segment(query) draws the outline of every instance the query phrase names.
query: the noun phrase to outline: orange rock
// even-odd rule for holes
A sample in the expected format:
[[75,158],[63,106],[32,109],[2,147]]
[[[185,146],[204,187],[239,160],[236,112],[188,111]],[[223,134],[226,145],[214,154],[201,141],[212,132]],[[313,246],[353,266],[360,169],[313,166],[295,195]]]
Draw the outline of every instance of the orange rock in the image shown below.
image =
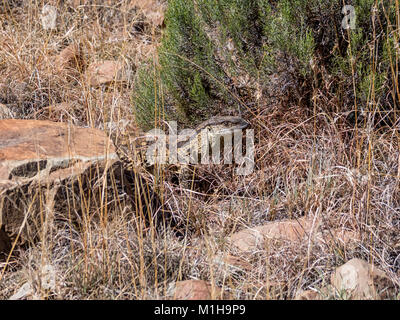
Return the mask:
[[[33,227],[40,225],[37,213],[45,208],[47,216],[53,214],[53,209],[56,205],[60,211],[68,209],[69,204],[66,195],[72,196],[87,196],[87,193],[98,193],[102,191],[94,186],[104,178],[102,173],[109,172],[109,168],[117,162],[118,158],[112,143],[101,130],[86,128],[80,128],[63,123],[59,123],[48,121],[8,119],[0,121],[0,221],[10,235],[16,235],[29,209],[29,220],[21,237],[21,242],[34,236],[36,232]],[[81,210],[77,206],[76,211]],[[77,191],[76,195],[71,194]]]
[[125,69],[123,64],[121,62],[108,60],[106,61],[101,61],[90,64],[86,72],[86,78],[90,86],[94,86],[94,87],[114,81],[127,81],[129,76],[129,72]]
[[229,238],[229,242],[237,248],[243,251],[249,251],[257,249],[265,240],[270,239],[294,241],[298,241],[311,232],[312,222],[313,221],[304,217],[299,219],[270,222],[262,226],[257,227],[240,231],[234,234]]
[[75,127],[67,124],[48,121],[10,119],[6,120],[0,120],[0,167],[4,167],[7,165],[11,169],[15,163],[20,161],[46,159],[79,158],[83,160],[98,159],[105,159],[107,154],[112,154],[115,158],[115,149],[111,141],[105,135],[102,131],[95,129]]
[[[175,288],[174,299],[177,300],[209,300],[213,298],[212,293],[212,286],[205,281],[201,280],[188,280],[184,281],[179,281],[175,284]],[[220,297],[221,290],[217,287],[214,296],[216,298]]]

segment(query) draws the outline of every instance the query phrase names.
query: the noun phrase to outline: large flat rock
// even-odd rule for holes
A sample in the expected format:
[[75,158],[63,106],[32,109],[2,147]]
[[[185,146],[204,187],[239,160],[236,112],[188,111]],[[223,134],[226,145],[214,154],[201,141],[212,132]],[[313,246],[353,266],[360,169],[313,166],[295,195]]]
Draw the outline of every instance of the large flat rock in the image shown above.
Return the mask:
[[105,134],[101,131],[96,129],[82,128],[75,127],[67,124],[48,121],[24,120],[9,119],[7,120],[0,120],[0,191],[1,189],[1,183],[20,180],[37,178],[37,175],[50,174],[62,168],[72,168],[72,162],[91,163],[101,161],[113,161],[117,159],[114,146]]
[[22,224],[23,230],[19,237],[22,241],[36,237],[40,222],[45,220],[57,212],[67,211],[76,215],[81,213],[84,204],[89,208],[88,199],[96,199],[95,207],[101,208],[102,203],[110,200],[101,196],[104,189],[110,184],[110,174],[116,173],[116,165],[119,161],[114,146],[104,132],[94,129],[77,127],[63,123],[57,123],[49,121],[23,120],[8,119],[0,121],[0,223],[11,236],[17,234]]

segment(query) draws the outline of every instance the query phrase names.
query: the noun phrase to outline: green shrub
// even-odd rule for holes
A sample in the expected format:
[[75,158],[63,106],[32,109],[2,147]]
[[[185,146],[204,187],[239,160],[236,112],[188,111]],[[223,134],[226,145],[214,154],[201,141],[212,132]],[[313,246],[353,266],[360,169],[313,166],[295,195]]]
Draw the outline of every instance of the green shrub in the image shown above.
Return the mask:
[[136,75],[136,87],[133,95],[136,120],[137,124],[143,129],[148,130],[155,127],[157,119],[162,119],[165,113],[164,110],[162,86],[158,69],[155,64],[150,61],[149,63],[141,66]]
[[162,72],[162,79],[169,93],[173,97],[176,104],[179,119],[185,122],[194,120],[197,117],[208,117],[211,103],[218,98],[219,92],[221,89],[210,76],[221,77],[219,66],[213,58],[213,46],[202,26],[202,21],[195,11],[194,2],[190,1],[186,1],[174,0],[169,2],[166,18],[167,27],[164,34],[160,51],[160,61]]
[[[184,124],[196,124],[216,114],[236,114],[240,111],[245,111],[255,105],[256,89],[263,93],[265,107],[280,101],[299,103],[306,107],[313,105],[312,92],[317,90],[329,99],[339,98],[334,111],[348,112],[367,109],[372,99],[371,90],[374,90],[375,107],[395,110],[398,98],[394,89],[397,79],[397,66],[398,36],[396,32],[396,13],[394,0],[352,0],[345,3],[356,7],[356,28],[352,30],[342,29],[343,5],[342,0],[186,0],[169,0],[166,16],[166,26],[159,54],[159,76],[157,81],[146,79],[150,73],[138,71],[146,77],[139,77],[142,82],[137,88],[140,99],[135,99],[136,110],[147,114],[156,115],[150,108],[157,104],[154,100],[157,96],[140,93],[149,91],[148,84],[158,82],[164,88],[167,114]],[[320,105],[326,112],[330,112],[332,107]],[[144,123],[155,122],[153,118]]]

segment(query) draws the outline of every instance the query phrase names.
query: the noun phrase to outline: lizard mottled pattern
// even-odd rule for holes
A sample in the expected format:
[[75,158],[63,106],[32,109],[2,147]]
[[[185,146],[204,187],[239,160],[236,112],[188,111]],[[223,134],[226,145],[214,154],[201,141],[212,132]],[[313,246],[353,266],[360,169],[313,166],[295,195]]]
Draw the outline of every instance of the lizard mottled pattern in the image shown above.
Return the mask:
[[[208,131],[210,135],[219,135],[237,130],[242,130],[248,127],[248,123],[241,117],[227,116],[221,116],[219,117],[215,117],[203,122],[195,128],[193,134],[178,142],[177,145],[177,152],[182,154],[187,153],[193,141],[199,141],[201,135],[204,130]],[[128,152],[124,151],[122,147],[117,145],[117,153],[126,170],[132,170],[139,167],[146,167],[145,156],[145,151],[147,146],[146,142],[142,144],[138,144],[135,146],[133,155],[129,155]],[[167,142],[167,152],[168,154],[169,146]],[[187,167],[187,165],[181,165],[181,167]],[[146,136],[142,137],[146,139]]]

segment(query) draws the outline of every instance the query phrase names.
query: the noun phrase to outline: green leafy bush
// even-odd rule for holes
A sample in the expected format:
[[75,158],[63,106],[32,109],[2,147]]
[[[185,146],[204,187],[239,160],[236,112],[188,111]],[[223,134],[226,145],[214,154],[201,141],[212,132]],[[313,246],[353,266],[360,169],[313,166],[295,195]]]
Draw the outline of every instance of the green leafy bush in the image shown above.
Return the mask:
[[186,124],[196,124],[216,114],[235,114],[251,109],[261,94],[265,108],[274,103],[296,103],[309,108],[314,102],[312,98],[316,90],[326,99],[318,106],[328,112],[332,111],[332,103],[325,102],[335,100],[334,111],[347,112],[366,109],[374,102],[374,108],[383,107],[392,111],[396,109],[398,98],[394,89],[397,83],[398,35],[396,31],[396,14],[395,1],[355,0],[345,2],[356,9],[356,28],[346,30],[342,27],[343,15],[343,0],[283,0],[279,1],[265,0],[169,0],[166,16],[166,26],[159,53],[159,71],[157,80],[149,80],[155,73],[139,71],[139,82],[135,96],[135,105],[143,124],[154,123],[156,101],[159,97],[154,92],[154,83],[158,83],[165,97],[164,114]]
[[149,63],[142,66],[138,71],[136,78],[136,86],[134,94],[134,102],[136,121],[141,128],[148,130],[156,126],[155,120],[162,118],[164,112],[164,108],[162,96],[162,86],[158,69],[154,63],[149,62]]

